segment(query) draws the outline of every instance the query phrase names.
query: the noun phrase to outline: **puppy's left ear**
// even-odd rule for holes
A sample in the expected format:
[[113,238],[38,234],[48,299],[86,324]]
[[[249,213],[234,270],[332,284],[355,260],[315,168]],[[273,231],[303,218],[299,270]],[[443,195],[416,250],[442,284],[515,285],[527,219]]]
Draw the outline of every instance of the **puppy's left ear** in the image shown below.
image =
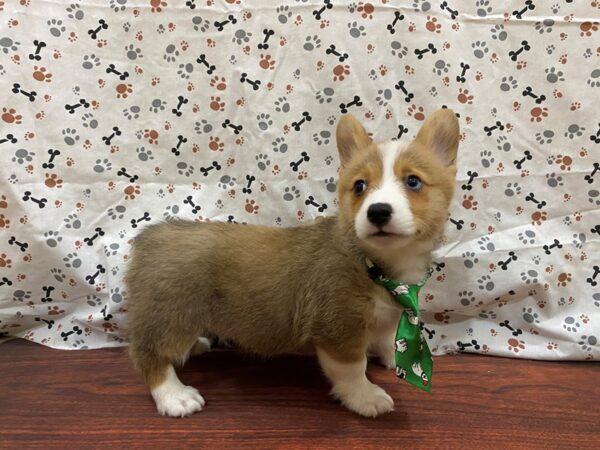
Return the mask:
[[418,133],[416,139],[432,151],[446,167],[455,166],[459,142],[459,122],[454,112],[449,109],[440,109],[428,117]]
[[367,147],[373,142],[363,127],[357,119],[351,115],[345,115],[341,117],[336,130],[336,137],[338,150],[342,166],[346,165],[354,153]]

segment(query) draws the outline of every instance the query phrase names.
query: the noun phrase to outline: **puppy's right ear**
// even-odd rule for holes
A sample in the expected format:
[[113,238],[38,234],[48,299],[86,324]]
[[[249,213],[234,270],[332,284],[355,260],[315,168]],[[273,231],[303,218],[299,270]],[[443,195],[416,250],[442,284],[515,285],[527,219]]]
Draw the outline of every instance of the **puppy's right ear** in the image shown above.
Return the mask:
[[337,144],[340,160],[342,166],[346,165],[356,151],[359,151],[369,146],[372,141],[363,127],[358,120],[351,115],[345,115],[341,117],[336,130],[336,136]]

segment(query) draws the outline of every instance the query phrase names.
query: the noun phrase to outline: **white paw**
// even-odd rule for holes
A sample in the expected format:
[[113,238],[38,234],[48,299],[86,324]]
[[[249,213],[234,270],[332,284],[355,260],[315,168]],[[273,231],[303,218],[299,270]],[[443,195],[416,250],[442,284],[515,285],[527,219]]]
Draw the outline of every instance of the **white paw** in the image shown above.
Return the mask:
[[201,411],[203,406],[205,405],[205,401],[196,388],[189,386],[182,385],[179,387],[170,387],[170,389],[161,391],[156,390],[152,392],[159,414],[172,417],[182,417],[190,415],[198,411]]
[[211,342],[208,338],[201,336],[197,338],[197,341],[191,351],[191,356],[196,356],[210,351],[211,349]]
[[347,392],[334,393],[347,408],[363,416],[370,417],[375,417],[381,414],[389,412],[394,409],[394,403],[391,397],[380,387],[367,381],[364,385],[356,389],[352,389]]

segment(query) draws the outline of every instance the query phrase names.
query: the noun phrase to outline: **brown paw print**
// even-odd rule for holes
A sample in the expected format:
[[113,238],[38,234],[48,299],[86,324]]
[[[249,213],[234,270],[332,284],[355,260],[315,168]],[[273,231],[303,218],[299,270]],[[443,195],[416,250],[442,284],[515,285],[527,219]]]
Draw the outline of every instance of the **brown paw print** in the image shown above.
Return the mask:
[[572,102],[570,106],[570,111],[576,111],[580,109],[581,107],[581,103],[579,102]]
[[273,176],[274,175],[278,175],[280,173],[280,169],[279,165],[275,164],[272,169]]
[[375,10],[375,8],[372,3],[368,2],[364,3],[363,2],[359,2],[357,9],[363,19],[373,19],[373,14]]
[[233,199],[236,197],[236,191],[234,189],[230,189],[232,190],[228,191],[228,196]]
[[570,171],[573,161],[572,157],[571,157],[567,155],[563,155],[560,154],[555,158],[555,162],[560,168],[562,170]]
[[260,60],[259,65],[262,69],[269,70],[274,70],[275,66],[275,60],[272,60],[272,58],[270,54],[265,55],[261,54],[260,56]]
[[22,116],[16,113],[18,112],[13,108],[7,108],[3,107],[2,109],[2,113],[1,117],[3,121],[9,124],[21,124],[22,122],[21,123]]
[[0,228],[2,228],[6,229],[10,228],[10,219],[8,219],[2,214],[0,214]]
[[258,214],[259,207],[254,200],[246,199],[245,206],[245,211],[252,214]]
[[211,151],[223,151],[224,149],[224,143],[220,141],[220,138],[215,136],[216,137],[210,136],[209,144],[208,145]]
[[464,103],[471,104],[474,98],[474,96],[469,94],[469,92],[467,89],[459,88],[459,93],[457,97],[457,100],[461,103],[466,104]]
[[559,58],[559,63],[563,64],[567,64],[568,59],[568,55],[566,54],[562,54]]
[[447,313],[447,311],[443,311],[445,312],[438,312],[434,314],[434,319],[439,322],[446,324],[448,324],[449,323],[450,317]]
[[544,211],[536,211],[531,215],[532,225],[541,225],[547,218],[547,213]]
[[156,0],[150,0],[149,3],[151,8],[151,12],[155,13],[159,13],[163,11],[161,10],[168,5],[166,1]]
[[298,210],[297,213],[297,217],[299,221],[302,221],[304,219],[305,215],[303,211],[302,210]]
[[438,19],[436,17],[428,16],[427,17],[427,21],[425,26],[428,31],[433,32],[440,33],[442,28],[441,24],[438,23]]
[[519,353],[520,351],[525,349],[525,342],[514,338],[510,338],[509,340],[508,338],[508,349],[509,351],[513,351],[515,353]]
[[422,121],[425,119],[424,110],[421,106],[417,107],[417,106],[413,104],[408,107],[408,112],[407,110],[408,115],[413,117],[417,120]]
[[125,199],[129,200],[133,200],[136,196],[141,194],[141,190],[139,185],[129,185],[125,187],[123,191],[125,195]]
[[0,268],[6,267],[7,268],[11,268],[12,266],[12,260],[8,258],[6,254],[2,253],[1,255],[0,253]]
[[43,82],[51,82],[52,74],[47,72],[47,69],[44,67],[39,67],[36,65],[34,65],[34,70],[32,74],[33,78],[38,81]]
[[556,343],[552,342],[548,342],[546,348],[549,350],[555,350],[559,347],[558,346]]
[[58,175],[56,174],[50,174],[46,173],[45,175],[45,179],[44,183],[47,187],[52,188],[56,187],[57,188],[62,188],[63,183],[62,179],[58,179]]
[[224,91],[226,88],[226,80],[224,77],[214,76],[210,81],[210,86],[215,88],[220,91]]
[[572,277],[571,273],[569,273],[563,272],[558,275],[557,282],[557,286],[561,287],[565,287],[569,283],[572,281]]
[[0,208],[4,208],[2,209],[8,208],[8,205],[7,198],[5,195],[1,195],[0,198]]
[[349,74],[350,76],[350,67],[351,66],[347,65],[337,64],[333,69],[333,81],[343,81]]
[[158,142],[159,134],[156,130],[152,129],[145,129],[144,132],[144,138],[148,139],[149,144],[157,144]]
[[593,32],[594,32],[598,31],[599,27],[598,28],[599,22],[595,22],[587,21],[580,24],[580,36],[583,37],[588,37],[592,36]]
[[66,311],[61,309],[57,306],[47,306],[48,310],[47,314],[50,315],[59,315],[64,313]]
[[131,84],[130,84],[121,83],[116,86],[117,98],[121,98],[126,99],[129,95],[129,94],[133,93],[133,88]]
[[533,107],[530,112],[531,116],[530,121],[533,122],[540,122],[549,115],[548,110],[548,108],[544,107]]
[[220,97],[218,96],[211,96],[210,107],[212,110],[217,111],[224,111],[225,107],[225,102],[222,102]]

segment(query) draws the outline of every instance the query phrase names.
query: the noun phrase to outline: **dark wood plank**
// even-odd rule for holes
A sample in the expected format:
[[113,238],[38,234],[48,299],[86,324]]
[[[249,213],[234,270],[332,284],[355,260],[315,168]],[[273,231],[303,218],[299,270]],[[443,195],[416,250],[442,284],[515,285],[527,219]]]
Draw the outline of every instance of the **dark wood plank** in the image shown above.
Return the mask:
[[195,448],[249,447],[256,448],[381,448],[408,447],[431,448],[600,448],[600,366],[593,363],[563,363],[519,360],[467,355],[436,357],[432,394],[426,394],[397,379],[393,373],[373,364],[369,368],[370,378],[387,390],[395,400],[396,412],[373,419],[361,418],[347,411],[328,397],[328,385],[321,374],[315,358],[307,356],[288,356],[264,361],[230,351],[216,351],[191,360],[180,373],[183,382],[197,386],[207,401],[205,410],[189,418],[173,419],[158,416],[148,392],[132,369],[123,349],[84,351],[59,351],[20,341],[12,341],[0,346],[0,448],[13,449],[36,448],[54,449],[89,448],[177,448],[188,446]]

